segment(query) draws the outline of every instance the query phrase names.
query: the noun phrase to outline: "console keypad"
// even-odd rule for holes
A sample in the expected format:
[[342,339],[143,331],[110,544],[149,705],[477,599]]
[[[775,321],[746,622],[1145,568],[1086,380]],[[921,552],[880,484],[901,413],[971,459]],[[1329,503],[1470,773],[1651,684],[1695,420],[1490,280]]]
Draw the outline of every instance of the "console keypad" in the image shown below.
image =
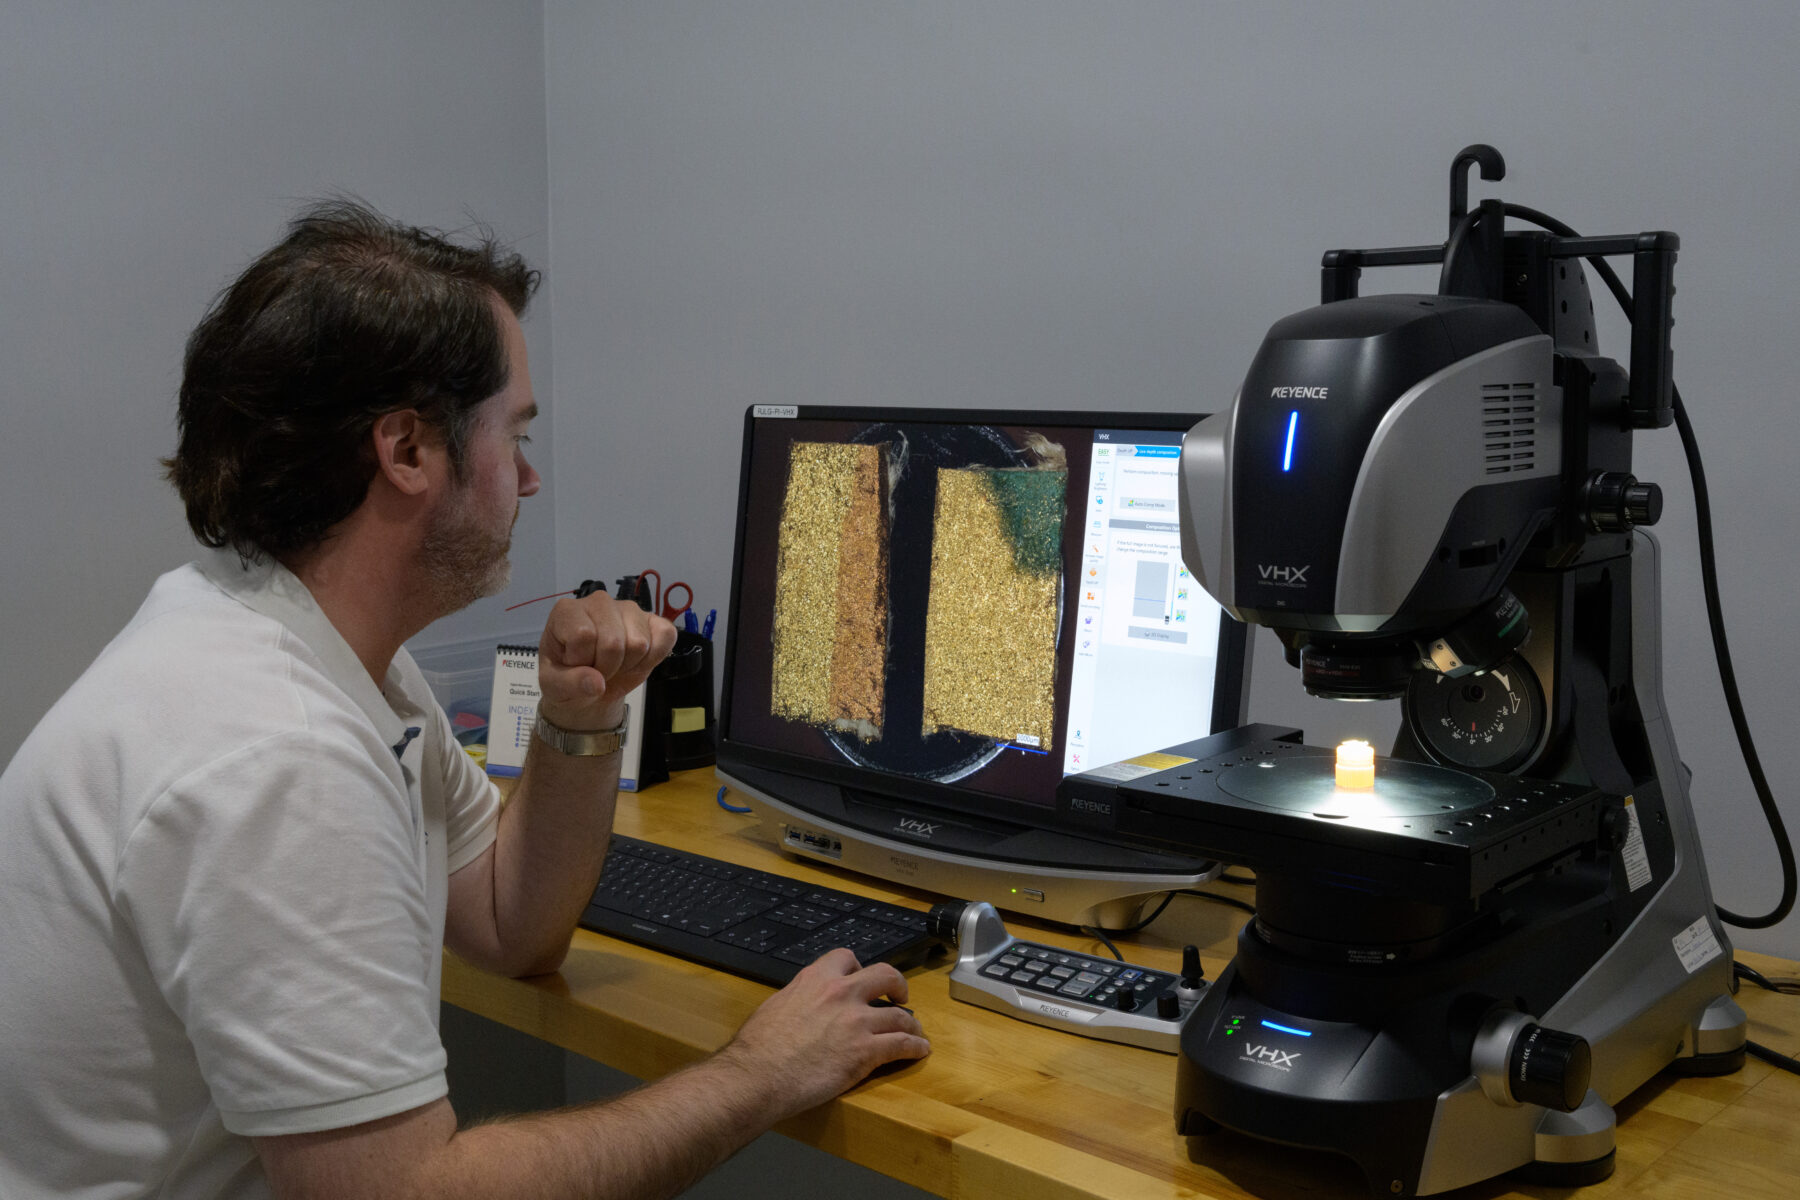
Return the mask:
[[1155,1001],[1155,997],[1175,984],[1176,975],[1106,959],[1098,959],[1052,947],[1027,943],[1013,943],[1004,953],[981,968],[981,975],[1005,981],[1039,992],[1111,1006],[1116,1005],[1119,992],[1131,991],[1138,1008]]

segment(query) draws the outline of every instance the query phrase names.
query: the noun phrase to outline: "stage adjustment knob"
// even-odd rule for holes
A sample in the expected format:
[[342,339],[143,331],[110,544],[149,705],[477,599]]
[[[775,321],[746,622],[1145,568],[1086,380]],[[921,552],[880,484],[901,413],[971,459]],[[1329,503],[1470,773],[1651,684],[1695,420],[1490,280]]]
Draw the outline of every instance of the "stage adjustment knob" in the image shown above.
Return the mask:
[[1519,1032],[1508,1057],[1508,1083],[1511,1094],[1521,1103],[1534,1104],[1564,1112],[1571,1112],[1580,1106],[1588,1089],[1591,1070],[1591,1052],[1588,1043],[1580,1036],[1528,1024]]
[[1179,998],[1172,992],[1166,991],[1158,995],[1157,1004],[1158,1017],[1165,1020],[1172,1020],[1179,1016]]

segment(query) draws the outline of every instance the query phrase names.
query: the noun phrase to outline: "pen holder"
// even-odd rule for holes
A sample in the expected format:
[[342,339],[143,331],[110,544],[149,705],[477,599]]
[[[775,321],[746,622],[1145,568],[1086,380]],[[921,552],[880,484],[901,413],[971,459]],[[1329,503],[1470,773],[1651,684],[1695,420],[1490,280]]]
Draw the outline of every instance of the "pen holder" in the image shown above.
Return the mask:
[[639,788],[668,779],[668,771],[711,766],[715,761],[715,717],[713,693],[713,659],[711,639],[686,630],[680,631],[670,656],[651,673],[647,682],[645,722],[638,776]]

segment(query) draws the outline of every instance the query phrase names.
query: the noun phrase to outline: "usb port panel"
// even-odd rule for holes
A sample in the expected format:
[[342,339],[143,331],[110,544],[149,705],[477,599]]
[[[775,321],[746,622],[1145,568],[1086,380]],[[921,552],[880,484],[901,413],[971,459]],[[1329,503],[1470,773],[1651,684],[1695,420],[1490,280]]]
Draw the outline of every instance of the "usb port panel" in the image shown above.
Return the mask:
[[804,852],[836,859],[841,858],[842,852],[841,840],[830,835],[791,826],[784,826],[785,840],[790,847]]

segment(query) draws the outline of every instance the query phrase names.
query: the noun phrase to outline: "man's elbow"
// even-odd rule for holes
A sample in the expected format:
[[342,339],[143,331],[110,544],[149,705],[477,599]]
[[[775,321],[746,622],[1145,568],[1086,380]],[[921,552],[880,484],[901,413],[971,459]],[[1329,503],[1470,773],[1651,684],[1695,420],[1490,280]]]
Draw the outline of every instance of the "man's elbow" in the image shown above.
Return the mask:
[[566,940],[557,945],[546,947],[534,954],[518,955],[515,960],[507,963],[499,972],[513,978],[524,978],[552,973],[560,969],[567,956],[569,945]]
[[548,942],[541,945],[529,945],[497,939],[474,944],[459,942],[447,947],[466,963],[482,971],[508,978],[524,978],[556,972],[565,960],[569,949],[567,938],[557,942]]

